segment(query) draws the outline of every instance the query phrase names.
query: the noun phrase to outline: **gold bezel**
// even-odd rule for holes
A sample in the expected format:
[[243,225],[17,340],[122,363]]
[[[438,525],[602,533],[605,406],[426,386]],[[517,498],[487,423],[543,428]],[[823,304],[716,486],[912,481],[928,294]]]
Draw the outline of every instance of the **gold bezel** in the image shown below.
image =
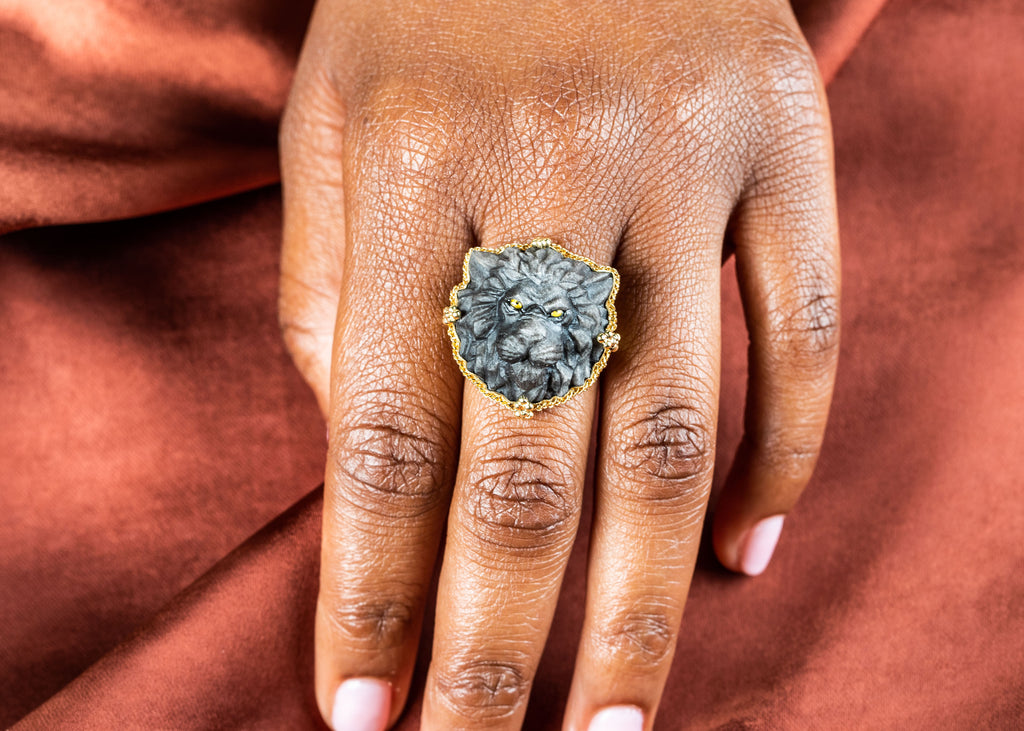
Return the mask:
[[[618,347],[618,338],[616,334],[617,318],[614,301],[620,285],[619,274],[615,268],[598,264],[587,258],[569,251],[549,238],[540,236],[526,243],[510,243],[498,248],[474,247],[468,250],[464,258],[462,281],[451,289],[449,306],[444,309],[443,321],[447,327],[452,346],[452,353],[462,373],[484,395],[509,409],[518,417],[529,419],[536,412],[565,403],[592,386],[606,365],[611,353]],[[505,396],[489,389],[480,377],[470,371],[465,360],[460,355],[461,344],[455,329],[455,323],[459,317],[458,304],[458,294],[469,285],[469,265],[470,257],[474,251],[499,254],[509,247],[514,247],[524,251],[531,248],[553,248],[565,257],[584,263],[594,271],[611,273],[613,280],[613,286],[605,304],[608,315],[608,324],[605,329],[597,338],[604,348],[601,357],[593,366],[590,374],[583,384],[573,387],[564,395],[550,398],[533,404],[523,399],[513,402]]]

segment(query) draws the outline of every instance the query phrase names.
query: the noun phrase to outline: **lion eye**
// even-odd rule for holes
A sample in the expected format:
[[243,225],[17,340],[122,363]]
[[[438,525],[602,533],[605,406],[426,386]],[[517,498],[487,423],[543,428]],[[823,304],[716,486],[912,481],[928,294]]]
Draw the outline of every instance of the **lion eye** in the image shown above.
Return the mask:
[[559,318],[563,316],[564,312],[564,311],[560,309],[557,309],[550,312],[550,316],[554,318]]
[[517,299],[513,298],[509,300],[509,304],[516,310],[521,310],[523,306],[522,302]]

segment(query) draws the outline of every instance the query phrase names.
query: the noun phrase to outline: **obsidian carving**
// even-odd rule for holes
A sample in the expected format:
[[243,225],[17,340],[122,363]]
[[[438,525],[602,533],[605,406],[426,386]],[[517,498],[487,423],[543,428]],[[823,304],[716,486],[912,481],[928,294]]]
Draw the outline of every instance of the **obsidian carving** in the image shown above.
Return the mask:
[[514,402],[524,399],[533,404],[565,395],[573,388],[584,385],[606,349],[597,339],[609,326],[608,302],[616,280],[609,271],[596,271],[585,262],[570,258],[555,248],[543,245],[524,248],[509,246],[497,253],[473,248],[468,259],[469,281],[457,295],[458,318],[453,324],[459,340],[459,353],[469,371],[478,377],[488,389]]

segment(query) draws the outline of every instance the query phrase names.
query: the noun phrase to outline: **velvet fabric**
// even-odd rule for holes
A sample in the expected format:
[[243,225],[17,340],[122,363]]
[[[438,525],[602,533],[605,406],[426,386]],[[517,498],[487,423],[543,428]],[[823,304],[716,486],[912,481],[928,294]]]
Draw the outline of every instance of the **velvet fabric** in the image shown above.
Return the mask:
[[[5,0],[0,9],[0,225],[9,232],[0,241],[0,725],[20,729],[321,729],[312,693],[312,621],[317,585],[324,431],[316,406],[280,344],[274,310],[281,206],[276,180],[275,130],[310,5],[270,0]],[[844,333],[836,397],[822,458],[810,488],[787,522],[773,564],[758,580],[730,575],[718,566],[708,545],[702,551],[656,729],[1018,728],[1024,713],[1024,581],[1022,577],[1024,408],[1024,12],[1016,1],[837,0],[794,3],[827,78],[835,132],[844,275]],[[526,729],[557,729],[570,679],[585,590],[586,520],[572,557],[552,635],[534,686]],[[745,335],[731,265],[726,265],[719,475],[739,439],[745,372]],[[423,642],[412,703],[399,728],[415,729],[429,646]]]

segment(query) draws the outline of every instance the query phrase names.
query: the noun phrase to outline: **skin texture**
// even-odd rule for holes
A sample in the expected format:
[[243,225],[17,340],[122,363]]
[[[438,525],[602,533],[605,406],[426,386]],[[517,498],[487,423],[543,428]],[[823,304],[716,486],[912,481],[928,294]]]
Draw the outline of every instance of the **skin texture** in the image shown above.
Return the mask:
[[[582,256],[618,267],[621,345],[601,378],[595,504],[585,623],[564,725],[582,731],[601,708],[634,705],[650,729],[669,668],[692,573],[712,478],[719,383],[720,263],[734,251],[750,336],[750,375],[745,433],[715,517],[713,545],[722,563],[735,570],[757,565],[743,551],[773,545],[768,529],[749,539],[755,524],[790,511],[813,471],[827,418],[838,350],[839,264],[829,121],[817,68],[784,2],[612,2],[586,5],[554,1],[460,3],[322,0],[314,13],[281,132],[285,219],[280,314],[287,346],[318,397],[329,427],[320,597],[317,620],[317,698],[329,720],[337,687],[346,678],[376,678],[391,684],[390,722],[396,720],[407,698],[427,589],[447,521],[433,650],[422,720],[424,729],[519,729],[578,523],[589,439],[598,410],[596,388],[529,421],[518,420],[467,385],[454,364],[440,316],[467,249],[549,236]],[[389,299],[373,306],[362,298],[372,287]]]

